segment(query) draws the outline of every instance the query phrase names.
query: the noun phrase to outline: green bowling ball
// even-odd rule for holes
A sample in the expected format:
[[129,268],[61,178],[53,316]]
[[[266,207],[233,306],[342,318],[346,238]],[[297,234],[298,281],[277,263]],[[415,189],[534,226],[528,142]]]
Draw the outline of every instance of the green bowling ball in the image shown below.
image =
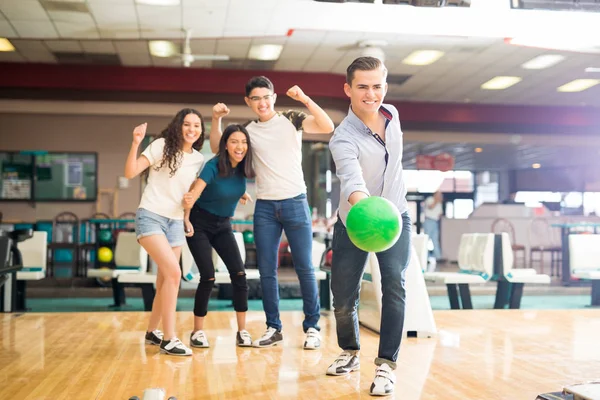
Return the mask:
[[358,202],[350,209],[346,222],[346,228],[349,237],[356,247],[367,252],[379,252],[387,250],[395,244],[401,234],[402,228],[402,220],[399,212],[396,206],[388,200],[384,198],[375,196],[371,196]]
[[254,235],[252,231],[248,230],[247,230],[243,232],[243,237],[244,243],[250,244],[254,243]]

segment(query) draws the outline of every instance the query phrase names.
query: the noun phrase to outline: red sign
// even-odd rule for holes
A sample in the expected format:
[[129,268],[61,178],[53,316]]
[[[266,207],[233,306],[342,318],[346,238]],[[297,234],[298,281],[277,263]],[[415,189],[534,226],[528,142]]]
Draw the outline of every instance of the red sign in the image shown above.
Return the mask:
[[416,168],[420,170],[438,170],[444,172],[452,170],[454,167],[454,157],[447,153],[441,153],[435,156],[431,155],[416,155]]

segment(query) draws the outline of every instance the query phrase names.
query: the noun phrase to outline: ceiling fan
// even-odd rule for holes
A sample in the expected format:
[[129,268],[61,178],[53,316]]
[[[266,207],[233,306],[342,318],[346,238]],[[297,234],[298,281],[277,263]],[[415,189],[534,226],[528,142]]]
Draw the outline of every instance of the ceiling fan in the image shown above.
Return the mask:
[[190,42],[192,34],[192,29],[185,29],[185,33],[186,33],[182,51],[181,53],[172,53],[169,57],[179,57],[179,61],[178,59],[177,62],[181,61],[184,67],[190,67],[194,61],[227,61],[231,58],[227,55],[211,54],[192,54],[191,49]]

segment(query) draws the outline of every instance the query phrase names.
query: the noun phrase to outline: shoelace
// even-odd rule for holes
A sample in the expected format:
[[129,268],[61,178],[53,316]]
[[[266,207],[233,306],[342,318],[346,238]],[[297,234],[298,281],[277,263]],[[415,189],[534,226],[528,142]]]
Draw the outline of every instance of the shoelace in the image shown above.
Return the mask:
[[161,339],[163,338],[164,334],[159,330],[155,330],[151,332],[157,337]]
[[246,330],[242,330],[241,332],[240,330],[240,337],[244,340],[251,340],[251,338],[250,334]]
[[203,331],[197,331],[192,335],[192,339],[195,340],[199,340],[203,342],[206,341],[206,337]]

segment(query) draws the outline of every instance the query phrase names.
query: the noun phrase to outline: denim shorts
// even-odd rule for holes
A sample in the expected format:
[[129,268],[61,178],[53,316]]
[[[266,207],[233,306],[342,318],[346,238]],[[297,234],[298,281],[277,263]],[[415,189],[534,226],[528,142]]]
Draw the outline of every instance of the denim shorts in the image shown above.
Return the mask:
[[171,247],[178,247],[183,245],[186,241],[185,237],[183,220],[178,220],[167,218],[142,208],[139,208],[136,213],[135,226],[136,236],[138,240],[143,237],[154,235],[165,235]]

